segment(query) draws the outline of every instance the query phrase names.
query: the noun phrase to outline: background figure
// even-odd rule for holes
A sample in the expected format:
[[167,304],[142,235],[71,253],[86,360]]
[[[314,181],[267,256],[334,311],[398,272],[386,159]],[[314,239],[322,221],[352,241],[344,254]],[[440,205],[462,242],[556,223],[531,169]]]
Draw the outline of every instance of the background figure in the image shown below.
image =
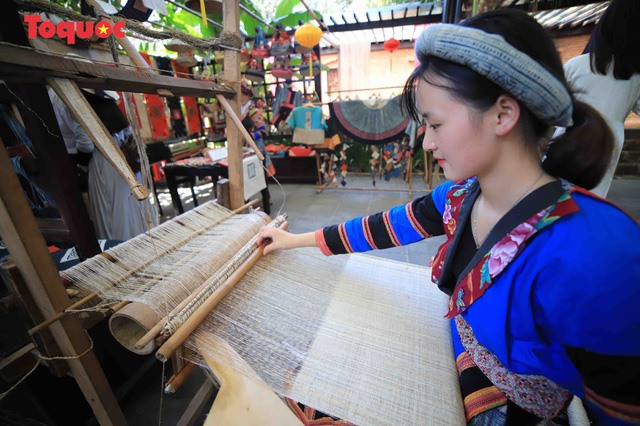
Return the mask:
[[[244,80],[241,84],[241,93],[240,97],[241,109],[241,117],[243,125],[251,135],[264,157],[263,163],[268,172],[265,172],[265,177],[275,175],[275,168],[266,150],[264,140],[268,133],[267,124],[262,110],[256,106],[253,100],[254,92],[250,83]],[[270,193],[267,185],[261,192],[263,204],[263,209],[265,213],[270,214]]]
[[[89,212],[93,221],[98,239],[127,240],[147,230],[147,212],[150,208],[151,219],[153,226],[157,226],[157,215],[155,205],[151,205],[150,200],[138,201],[131,193],[131,188],[99,150],[95,149],[88,167]],[[108,96],[101,96],[83,92],[85,96],[119,147],[131,136],[129,124],[113,99]],[[63,117],[75,131],[75,139],[89,140],[88,136],[76,121],[66,106],[52,89],[49,93],[56,117]],[[135,172],[138,180],[142,184],[139,164],[133,164],[129,161],[130,165]]]
[[[151,204],[149,199],[138,201],[131,193],[131,188],[100,151],[96,150],[89,165],[89,188],[90,212],[98,238],[103,238],[117,240],[128,240],[146,231],[147,212],[149,208],[153,227],[158,225],[156,206]],[[130,135],[131,131],[129,127],[113,135],[114,140],[118,146],[122,145]],[[136,173],[137,182],[143,183],[140,171]]]
[[624,121],[631,111],[640,114],[640,33],[637,26],[640,22],[640,1],[613,0],[601,18],[592,35],[584,54],[567,62],[564,68],[568,82],[574,91],[576,98],[594,107],[605,119],[615,136],[615,145],[610,164],[602,180],[592,191],[602,197],[606,197],[617,166],[624,141]]
[[87,168],[94,150],[94,146],[88,135],[84,131],[81,126],[74,118],[66,106],[51,87],[47,89],[48,93],[66,148],[68,154],[77,170],[80,186],[83,191],[87,191]]

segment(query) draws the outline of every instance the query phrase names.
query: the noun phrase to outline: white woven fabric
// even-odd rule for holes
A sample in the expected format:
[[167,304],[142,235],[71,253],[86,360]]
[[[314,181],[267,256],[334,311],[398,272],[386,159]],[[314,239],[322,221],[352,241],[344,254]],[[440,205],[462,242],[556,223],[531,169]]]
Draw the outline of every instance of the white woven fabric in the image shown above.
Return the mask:
[[[429,282],[430,272],[427,268],[361,255],[325,257],[315,249],[300,249],[267,256],[260,260],[202,324],[189,345],[196,349],[195,339],[212,333],[225,339],[277,393],[308,405],[316,409],[358,424],[465,424],[451,341],[449,321],[443,318],[446,308],[446,297]],[[208,355],[215,357],[217,347],[200,343],[200,348],[205,347]]]

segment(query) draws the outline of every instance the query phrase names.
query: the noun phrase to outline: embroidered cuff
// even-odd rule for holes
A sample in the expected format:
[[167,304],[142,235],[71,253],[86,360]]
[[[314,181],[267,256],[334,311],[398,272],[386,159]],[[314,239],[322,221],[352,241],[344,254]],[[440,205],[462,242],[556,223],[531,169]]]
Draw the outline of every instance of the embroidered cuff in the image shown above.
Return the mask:
[[315,231],[315,237],[317,246],[319,247],[321,251],[325,256],[329,256],[333,255],[333,254],[329,248],[325,240],[324,233],[324,228],[323,230],[322,228]]

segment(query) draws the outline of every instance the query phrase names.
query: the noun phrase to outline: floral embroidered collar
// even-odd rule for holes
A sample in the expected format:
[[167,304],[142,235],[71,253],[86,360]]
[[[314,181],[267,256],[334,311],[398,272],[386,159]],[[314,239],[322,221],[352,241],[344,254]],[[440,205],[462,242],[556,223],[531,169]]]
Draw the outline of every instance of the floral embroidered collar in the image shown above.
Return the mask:
[[[450,297],[449,310],[446,317],[451,318],[460,314],[485,293],[495,279],[518,254],[526,247],[526,243],[539,231],[562,217],[580,210],[570,194],[576,191],[591,194],[564,181],[543,186],[528,196],[519,203],[498,222],[460,276]],[[454,184],[447,195],[443,219],[447,241],[440,247],[432,265],[433,282],[442,287],[446,284],[440,280],[449,276],[451,271],[453,256],[460,242],[462,232],[470,216],[471,209],[480,191],[476,178],[468,180]],[[540,205],[548,206],[538,210]]]

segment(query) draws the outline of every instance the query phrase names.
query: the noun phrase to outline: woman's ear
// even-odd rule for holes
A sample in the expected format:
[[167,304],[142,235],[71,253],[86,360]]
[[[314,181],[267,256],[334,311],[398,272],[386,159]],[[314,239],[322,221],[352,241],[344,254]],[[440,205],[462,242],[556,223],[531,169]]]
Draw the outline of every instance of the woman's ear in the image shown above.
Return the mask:
[[496,118],[496,124],[495,131],[498,136],[503,136],[512,131],[519,121],[521,111],[519,103],[512,97],[505,95],[500,95],[496,101],[494,108],[495,108]]

